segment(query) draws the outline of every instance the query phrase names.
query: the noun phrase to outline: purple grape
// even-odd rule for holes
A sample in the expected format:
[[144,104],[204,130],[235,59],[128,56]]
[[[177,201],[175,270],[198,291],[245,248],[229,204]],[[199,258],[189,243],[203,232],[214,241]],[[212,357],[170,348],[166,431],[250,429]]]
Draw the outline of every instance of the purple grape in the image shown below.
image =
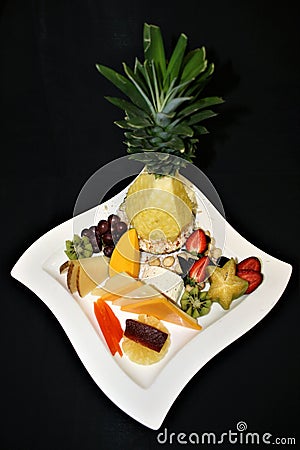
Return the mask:
[[105,234],[109,229],[109,225],[107,220],[100,220],[97,227],[98,230],[101,235]]
[[115,225],[116,223],[120,221],[120,217],[116,215],[112,214],[108,217],[108,224],[111,226]]
[[116,225],[116,229],[118,233],[122,233],[123,234],[126,230],[127,232],[127,226],[125,222],[121,221],[119,221]]
[[96,248],[96,243],[98,247],[100,252],[102,248],[102,238],[98,230],[98,228],[95,229],[95,230],[93,242],[94,242]]
[[109,232],[107,232],[103,234],[102,237],[103,244],[108,245],[114,244],[113,243],[113,238],[111,233]]
[[114,246],[110,245],[106,246],[105,246],[103,250],[104,255],[107,257],[111,257],[112,254],[114,249]]
[[86,228],[82,230],[81,233],[81,237],[86,236],[89,238],[91,235],[91,230]]
[[98,253],[100,252],[102,248],[102,243],[100,239],[100,243],[97,239],[96,236],[91,237],[93,238],[89,238],[90,242],[92,246],[93,250],[94,253]]

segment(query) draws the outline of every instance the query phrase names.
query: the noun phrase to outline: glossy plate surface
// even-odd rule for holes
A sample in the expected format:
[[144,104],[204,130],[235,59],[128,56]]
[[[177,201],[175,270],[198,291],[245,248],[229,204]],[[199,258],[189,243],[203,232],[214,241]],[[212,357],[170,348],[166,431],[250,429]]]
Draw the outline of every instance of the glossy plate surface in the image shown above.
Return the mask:
[[[99,387],[119,408],[139,422],[152,429],[159,429],[172,404],[186,384],[211,358],[254,326],[267,314],[280,298],[290,278],[292,267],[288,264],[270,256],[247,241],[232,228],[206,198],[196,189],[197,199],[201,212],[200,219],[204,229],[211,229],[217,241],[223,239],[221,235],[225,231],[225,242],[219,244],[225,255],[236,257],[240,260],[249,256],[256,256],[262,261],[263,283],[249,296],[244,296],[233,302],[229,311],[224,311],[218,304],[214,302],[211,312],[199,320],[204,330],[197,332],[164,322],[171,334],[171,345],[167,356],[160,362],[151,366],[140,366],[130,362],[126,357],[112,357],[107,348],[93,314],[93,301],[97,298],[90,295],[83,299],[67,290],[65,277],[59,274],[58,268],[66,259],[64,252],[64,242],[72,237],[74,232],[74,222],[73,218],[48,232],[29,247],[16,264],[11,272],[12,276],[33,291],[49,308],[57,318],[89,373]],[[116,211],[126,195],[127,188],[111,200],[76,217],[76,229],[81,229]],[[115,311],[123,325],[127,315],[116,308]]]

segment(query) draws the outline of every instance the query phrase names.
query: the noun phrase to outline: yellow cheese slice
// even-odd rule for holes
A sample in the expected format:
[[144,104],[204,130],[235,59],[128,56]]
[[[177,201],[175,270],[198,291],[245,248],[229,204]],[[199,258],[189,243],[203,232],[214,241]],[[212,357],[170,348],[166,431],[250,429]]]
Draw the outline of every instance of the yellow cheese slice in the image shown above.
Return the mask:
[[142,285],[142,282],[137,280],[126,273],[122,272],[117,274],[110,278],[108,278],[103,287],[96,287],[91,293],[96,296],[101,297],[102,300],[106,300],[111,301],[120,297],[121,296],[126,294],[133,290]]
[[116,245],[111,257],[109,267],[109,276],[111,277],[120,272],[125,272],[131,276],[137,278],[139,274],[140,264],[140,255],[138,238],[136,230],[133,227],[124,233],[119,240]]
[[126,296],[123,293],[123,297],[115,299],[112,303],[119,306],[123,306],[128,304],[139,303],[143,300],[156,298],[156,297],[163,298],[163,297],[156,289],[149,285],[139,282],[140,286],[130,292],[128,292]]
[[200,331],[202,328],[195,319],[188,315],[183,311],[174,303],[166,298],[162,296],[151,299],[139,301],[135,301],[135,302],[121,306],[121,310],[134,313],[141,314],[147,314],[156,317],[156,318],[182,326],[195,329]]
[[81,297],[83,297],[90,293],[97,285],[102,283],[108,276],[108,258],[101,256],[79,259],[78,262],[78,268],[76,280],[76,287],[78,292]]

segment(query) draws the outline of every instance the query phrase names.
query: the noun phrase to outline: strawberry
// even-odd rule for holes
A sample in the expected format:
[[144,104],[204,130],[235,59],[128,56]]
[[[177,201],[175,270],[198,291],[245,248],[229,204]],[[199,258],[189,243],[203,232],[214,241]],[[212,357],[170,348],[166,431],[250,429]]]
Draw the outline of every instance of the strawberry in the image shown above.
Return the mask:
[[206,250],[207,246],[207,239],[205,234],[203,230],[201,229],[197,229],[190,235],[186,242],[186,249],[190,252],[196,254],[201,254]]
[[261,272],[250,269],[242,269],[238,268],[236,275],[240,278],[244,279],[245,280],[250,284],[245,292],[245,294],[249,294],[253,292],[261,283],[263,279],[263,274],[262,276]]
[[198,283],[201,283],[207,278],[206,269],[210,261],[208,256],[204,256],[195,262],[191,268],[189,272],[189,277]]
[[238,270],[252,270],[256,272],[260,272],[261,270],[261,264],[258,258],[253,256],[245,259],[239,263],[238,262],[237,269]]

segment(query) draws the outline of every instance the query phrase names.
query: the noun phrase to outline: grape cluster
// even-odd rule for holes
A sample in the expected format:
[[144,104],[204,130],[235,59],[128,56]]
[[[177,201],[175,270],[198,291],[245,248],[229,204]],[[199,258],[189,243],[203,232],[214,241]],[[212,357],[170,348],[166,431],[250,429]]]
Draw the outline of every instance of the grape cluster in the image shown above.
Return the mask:
[[92,226],[89,228],[82,229],[81,236],[87,236],[89,239],[93,249],[93,253],[99,253],[102,249],[105,256],[110,257],[114,249],[115,245],[125,231],[127,231],[127,226],[125,222],[121,221],[120,217],[112,213],[107,220],[100,220],[97,226]]

